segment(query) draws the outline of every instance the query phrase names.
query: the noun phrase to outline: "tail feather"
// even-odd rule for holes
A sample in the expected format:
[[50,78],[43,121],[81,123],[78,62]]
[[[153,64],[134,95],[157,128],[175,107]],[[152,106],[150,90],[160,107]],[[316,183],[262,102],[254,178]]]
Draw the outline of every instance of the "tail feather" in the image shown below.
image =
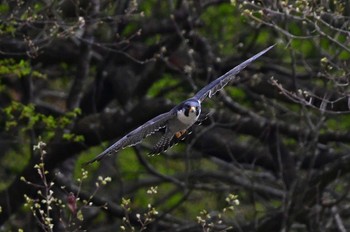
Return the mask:
[[150,153],[148,154],[158,154],[162,152],[175,145],[186,138],[186,136],[192,133],[192,128],[190,128],[186,130],[186,132],[179,137],[173,136],[175,135],[164,134],[154,147],[152,149]]
[[161,138],[152,149],[150,153],[148,154],[159,154],[159,153],[167,150],[170,146],[171,141],[174,136],[169,136],[166,132]]

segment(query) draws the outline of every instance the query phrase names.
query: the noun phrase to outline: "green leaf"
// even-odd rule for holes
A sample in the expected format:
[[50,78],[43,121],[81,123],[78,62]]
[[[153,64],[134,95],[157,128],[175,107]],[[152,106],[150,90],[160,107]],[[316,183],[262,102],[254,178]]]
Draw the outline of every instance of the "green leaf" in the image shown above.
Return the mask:
[[154,83],[150,89],[148,91],[148,95],[152,97],[154,97],[158,94],[163,90],[166,88],[168,88],[171,86],[178,84],[179,80],[175,78],[171,75],[167,74],[164,74],[164,77],[158,81]]
[[0,4],[0,13],[4,14],[9,12],[9,5],[5,3],[1,3],[3,4]]

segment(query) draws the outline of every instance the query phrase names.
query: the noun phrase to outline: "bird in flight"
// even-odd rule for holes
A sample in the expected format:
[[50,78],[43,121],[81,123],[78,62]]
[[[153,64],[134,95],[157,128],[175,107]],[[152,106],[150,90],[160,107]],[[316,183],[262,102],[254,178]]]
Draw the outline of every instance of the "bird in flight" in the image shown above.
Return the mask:
[[184,101],[170,110],[170,111],[159,115],[140,126],[127,134],[101,153],[95,158],[85,163],[88,164],[99,161],[107,155],[118,152],[119,150],[138,144],[145,138],[162,129],[165,129],[164,134],[156,144],[151,151],[150,154],[157,154],[167,149],[185,137],[190,127],[198,121],[201,113],[201,104],[207,97],[211,98],[214,94],[225,86],[242,70],[251,63],[274,47],[276,45],[272,45],[243,62],[213,81],[203,88],[192,97]]

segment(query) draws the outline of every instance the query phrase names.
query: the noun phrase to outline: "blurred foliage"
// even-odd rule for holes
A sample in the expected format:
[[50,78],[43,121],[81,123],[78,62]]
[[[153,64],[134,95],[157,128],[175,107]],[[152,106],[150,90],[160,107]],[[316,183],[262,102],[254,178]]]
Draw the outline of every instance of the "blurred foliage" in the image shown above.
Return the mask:
[[[344,231],[350,228],[350,220],[347,203],[348,199],[348,131],[350,127],[349,107],[349,25],[350,5],[348,1],[335,0],[331,1],[163,1],[159,0],[139,1],[1,1],[0,6],[0,101],[1,108],[0,135],[1,156],[0,187],[4,194],[26,169],[35,172],[31,177],[39,177],[39,183],[33,183],[23,177],[24,182],[35,189],[37,194],[25,194],[26,208],[4,210],[14,213],[2,228],[9,231],[24,229],[29,231],[41,225],[45,231],[53,230],[51,205],[63,215],[57,223],[66,223],[64,230],[76,231],[81,230],[147,230],[149,226],[169,226],[165,230],[189,228],[195,231]],[[150,139],[135,148],[127,148],[101,162],[82,169],[83,163],[94,157],[115,141],[126,133],[126,129],[135,128],[150,117],[160,113],[157,107],[169,108],[189,97],[212,80],[262,49],[277,42],[276,47],[240,73],[241,79],[225,88],[227,100],[215,97],[203,103],[203,107],[214,112],[186,141],[157,156],[147,156],[148,149],[157,141]],[[55,156],[47,171],[45,162],[46,148],[40,148],[41,160],[34,169],[28,165],[39,156],[30,146],[39,141],[45,141],[50,149],[61,148]],[[159,100],[159,105],[136,111],[151,100]],[[66,175],[64,181],[58,179],[61,172]],[[65,164],[65,160],[73,160],[74,165]],[[12,205],[7,202],[0,208]],[[54,187],[50,185],[50,177],[54,183]],[[319,226],[313,226],[317,218]],[[272,226],[267,230],[264,223]]]
[[[26,132],[33,130],[43,131],[37,134],[47,141],[52,139],[55,135],[58,128],[62,130],[71,125],[74,119],[81,113],[81,109],[75,109],[74,111],[68,112],[61,116],[62,117],[55,118],[51,115],[46,115],[36,112],[34,104],[25,105],[19,102],[14,101],[2,110],[4,114],[5,118],[5,131],[11,132],[15,131]],[[71,133],[65,133],[62,138],[72,141],[83,141],[83,137],[75,135]]]
[[46,75],[39,72],[35,70],[32,70],[29,60],[21,60],[18,62],[13,59],[2,59],[4,60],[0,60],[0,75],[8,75],[13,77],[17,77],[21,78],[30,75],[33,77],[38,78],[46,78]]

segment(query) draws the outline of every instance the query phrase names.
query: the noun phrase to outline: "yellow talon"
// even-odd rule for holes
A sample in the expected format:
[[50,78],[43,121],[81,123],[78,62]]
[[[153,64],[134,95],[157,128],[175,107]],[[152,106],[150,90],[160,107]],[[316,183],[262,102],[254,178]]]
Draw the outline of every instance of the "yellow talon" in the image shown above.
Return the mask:
[[175,133],[176,138],[180,138],[184,133],[185,135],[186,130],[182,130]]

